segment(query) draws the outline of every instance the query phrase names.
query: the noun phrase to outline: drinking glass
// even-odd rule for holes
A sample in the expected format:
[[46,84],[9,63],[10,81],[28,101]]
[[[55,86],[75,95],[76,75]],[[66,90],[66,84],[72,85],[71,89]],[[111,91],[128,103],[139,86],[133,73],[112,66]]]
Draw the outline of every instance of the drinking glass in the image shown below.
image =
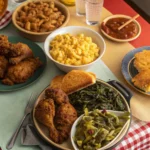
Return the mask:
[[84,16],[85,14],[85,0],[77,0],[75,1],[76,7],[76,14],[79,16]]
[[105,0],[86,0],[85,4],[86,16],[86,23],[89,25],[95,25],[99,23],[100,17],[101,14],[104,1]]

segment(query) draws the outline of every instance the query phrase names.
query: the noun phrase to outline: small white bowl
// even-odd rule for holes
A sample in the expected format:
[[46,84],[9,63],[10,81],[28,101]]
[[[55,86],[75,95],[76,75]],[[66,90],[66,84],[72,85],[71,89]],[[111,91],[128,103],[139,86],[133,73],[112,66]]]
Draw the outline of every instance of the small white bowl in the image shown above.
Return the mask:
[[[137,22],[139,21],[133,20],[133,22],[137,25],[138,31],[137,35],[131,38],[127,39],[121,39],[115,38],[109,35],[101,28],[100,29],[103,34],[108,38],[114,41],[119,42],[128,42],[134,40],[139,37],[139,36],[141,32],[141,27],[139,23]],[[129,16],[118,14],[117,15],[113,15],[108,17],[104,19],[102,23],[104,23],[105,24],[109,19],[116,18],[120,18],[118,17],[123,18],[131,19],[131,17]]]
[[[86,70],[93,66],[103,55],[105,51],[106,47],[106,46],[105,42],[103,38],[100,34],[93,30],[85,27],[77,26],[66,26],[68,27],[63,27],[59,29],[56,30],[49,35],[46,39],[44,45],[45,52],[49,59],[53,61],[59,69],[65,72],[68,72],[72,70]],[[100,46],[100,53],[98,58],[94,61],[88,64],[78,66],[72,65],[68,65],[60,63],[52,58],[49,52],[50,50],[50,43],[55,37],[56,36],[59,34],[61,35],[62,34],[67,34],[65,33],[70,33],[71,35],[75,35],[83,33],[84,35],[92,38],[92,41],[98,45],[99,48]]]
[[[127,133],[130,126],[130,119],[128,119],[125,123],[121,130],[113,140],[111,141],[106,145],[98,149],[99,150],[105,150],[109,148],[113,148],[112,147],[120,142],[121,142],[121,140],[126,134]],[[74,143],[74,138],[76,131],[76,127],[77,125],[81,120],[84,115],[84,114],[82,115],[76,119],[76,120],[72,126],[71,130],[70,139],[71,137],[71,142],[75,150],[79,150],[79,149],[75,142]],[[113,113],[118,116],[120,116],[124,113],[123,111],[119,111],[107,110],[109,112]]]

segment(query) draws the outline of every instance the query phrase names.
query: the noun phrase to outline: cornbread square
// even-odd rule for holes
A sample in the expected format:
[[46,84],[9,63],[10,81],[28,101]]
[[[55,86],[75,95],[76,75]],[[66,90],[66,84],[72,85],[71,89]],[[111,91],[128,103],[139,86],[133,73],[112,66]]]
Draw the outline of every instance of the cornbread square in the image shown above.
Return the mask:
[[134,66],[139,72],[143,70],[150,69],[150,50],[144,50],[141,52],[139,52],[135,54]]
[[146,69],[148,70],[143,70],[140,72],[134,77],[132,79],[133,84],[137,87],[145,91],[146,92],[150,92],[150,69]]

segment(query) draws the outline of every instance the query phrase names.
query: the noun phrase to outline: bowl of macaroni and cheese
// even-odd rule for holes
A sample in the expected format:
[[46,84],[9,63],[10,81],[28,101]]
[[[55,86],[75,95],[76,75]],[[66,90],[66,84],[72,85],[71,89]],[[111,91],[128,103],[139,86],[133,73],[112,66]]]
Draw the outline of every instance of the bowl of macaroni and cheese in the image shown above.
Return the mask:
[[104,40],[100,34],[93,30],[86,27],[76,26],[66,26],[68,27],[63,27],[51,33],[46,39],[44,45],[45,52],[49,59],[53,61],[59,69],[65,72],[68,72],[72,70],[87,70],[95,64],[103,55],[105,51],[106,47],[105,41]]

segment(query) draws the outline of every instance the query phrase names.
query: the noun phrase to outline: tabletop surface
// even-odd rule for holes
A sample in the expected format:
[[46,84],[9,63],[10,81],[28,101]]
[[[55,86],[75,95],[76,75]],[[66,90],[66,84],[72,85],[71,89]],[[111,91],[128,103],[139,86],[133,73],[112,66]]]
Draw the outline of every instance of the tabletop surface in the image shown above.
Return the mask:
[[[109,40],[102,35],[105,40],[107,48],[105,53],[101,60],[99,60],[95,66],[89,70],[95,73],[97,77],[105,81],[112,80],[118,80],[121,82],[131,90],[133,94],[131,101],[131,107],[133,114],[133,116],[138,117],[142,120],[150,121],[150,117],[149,116],[150,112],[149,107],[150,107],[149,96],[144,95],[136,91],[126,83],[126,82],[123,78],[121,71],[121,64],[122,60],[126,54],[136,46],[140,46],[139,41],[140,37],[136,40],[132,42],[128,43],[129,42],[123,43],[117,43]],[[6,144],[12,134],[16,128],[21,118],[22,118],[27,101],[32,91],[36,91],[37,95],[48,85],[53,77],[59,74],[63,74],[63,72],[58,69],[51,61],[47,60],[47,65],[45,70],[43,74],[38,81],[26,88],[13,92],[0,92],[0,113],[4,115],[0,115],[0,146],[5,150]],[[76,16],[75,10],[75,6],[71,7],[68,7],[71,16],[69,21],[68,26],[74,25],[83,26],[90,28],[100,33],[99,30],[99,25],[91,26],[87,25],[85,21],[85,17],[80,17]],[[115,13],[116,10],[112,9],[108,3],[109,0],[105,0],[104,7],[102,11],[102,14],[100,18],[100,23],[105,18]],[[0,29],[0,34],[19,36],[19,35],[11,23],[8,26],[1,30]],[[14,147],[15,150],[36,150],[39,148],[31,147],[27,147],[21,146],[20,141],[20,134]],[[134,16],[136,12],[132,11],[127,13]],[[147,38],[144,42],[142,39],[141,46],[147,42]],[[36,43],[42,48],[43,48],[43,43]],[[145,26],[146,29],[141,28],[144,31],[150,28]],[[112,0],[114,5],[117,0]],[[139,19],[146,24],[140,17]],[[140,36],[144,36],[143,34]],[[144,107],[144,112],[143,110]]]

